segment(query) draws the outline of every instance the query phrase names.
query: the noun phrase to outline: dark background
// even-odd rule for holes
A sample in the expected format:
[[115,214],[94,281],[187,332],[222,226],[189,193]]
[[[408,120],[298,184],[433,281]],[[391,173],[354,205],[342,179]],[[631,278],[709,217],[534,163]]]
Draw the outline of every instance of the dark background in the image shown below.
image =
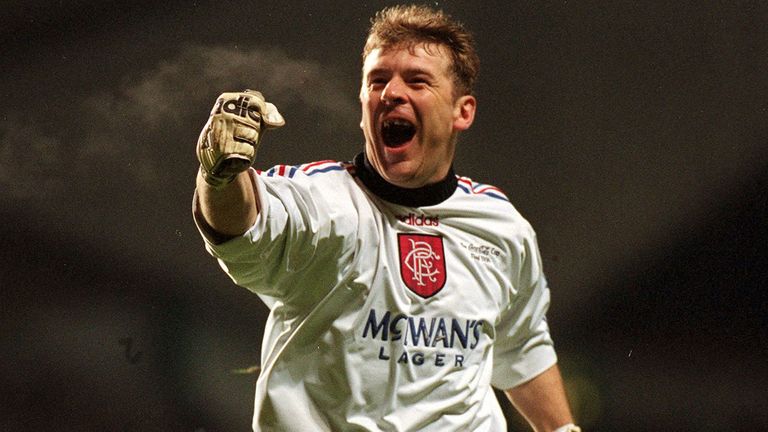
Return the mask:
[[[328,158],[347,160],[362,148],[358,100],[360,55],[370,15],[391,2],[227,1],[4,1],[0,22],[0,329],[0,431],[249,431],[255,375],[236,372],[258,363],[265,308],[255,296],[233,285],[206,253],[189,214],[196,170],[194,143],[217,95],[224,90],[259,89],[284,113],[288,126],[266,137],[256,165],[292,164]],[[760,1],[601,2],[433,1],[476,32],[482,62],[477,123],[460,140],[456,169],[460,174],[501,187],[537,230],[553,297],[549,318],[578,421],[590,431],[768,431],[768,120],[768,7]],[[510,410],[510,431],[526,428]]]

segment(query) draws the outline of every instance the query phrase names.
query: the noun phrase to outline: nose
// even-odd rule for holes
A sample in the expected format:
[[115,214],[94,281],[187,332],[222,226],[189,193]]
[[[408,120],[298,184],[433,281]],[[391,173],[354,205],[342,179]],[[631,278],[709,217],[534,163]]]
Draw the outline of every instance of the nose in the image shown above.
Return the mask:
[[401,104],[405,102],[405,83],[400,79],[395,77],[390,80],[385,87],[381,94],[381,98],[382,102],[386,105],[396,105]]

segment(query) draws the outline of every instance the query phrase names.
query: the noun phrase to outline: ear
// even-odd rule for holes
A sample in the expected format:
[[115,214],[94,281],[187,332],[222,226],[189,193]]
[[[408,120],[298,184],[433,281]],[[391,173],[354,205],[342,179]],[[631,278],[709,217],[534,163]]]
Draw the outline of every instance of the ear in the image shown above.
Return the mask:
[[454,116],[453,127],[455,131],[463,131],[469,128],[472,124],[474,120],[477,104],[476,98],[471,95],[463,95],[457,99],[454,105]]
[[[364,103],[365,103],[363,98],[364,96],[363,94],[364,90],[362,84],[359,93],[359,100],[362,108],[364,107]],[[363,109],[361,109],[360,112],[361,119],[359,125],[361,129],[364,129],[364,124]]]

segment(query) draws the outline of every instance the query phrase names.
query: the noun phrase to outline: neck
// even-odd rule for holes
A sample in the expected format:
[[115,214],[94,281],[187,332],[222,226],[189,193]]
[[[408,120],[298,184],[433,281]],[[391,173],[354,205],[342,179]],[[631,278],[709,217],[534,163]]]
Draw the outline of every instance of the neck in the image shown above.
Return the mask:
[[446,200],[454,193],[458,182],[452,167],[449,170],[448,174],[440,181],[417,188],[406,188],[395,185],[386,181],[371,165],[364,152],[357,155],[354,160],[357,175],[366,187],[379,197],[391,203],[411,207],[420,207],[436,205]]

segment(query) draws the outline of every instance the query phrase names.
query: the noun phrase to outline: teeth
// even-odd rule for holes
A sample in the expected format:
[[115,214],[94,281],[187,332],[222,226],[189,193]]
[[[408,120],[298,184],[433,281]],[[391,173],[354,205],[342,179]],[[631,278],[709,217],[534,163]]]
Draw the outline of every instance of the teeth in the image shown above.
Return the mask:
[[382,126],[382,133],[386,145],[391,146],[399,146],[412,138],[416,131],[416,127],[409,121],[401,119],[392,119],[384,122]]
[[385,122],[385,126],[390,127],[390,126],[401,127],[411,127],[412,125],[411,123],[405,120],[399,119],[395,119],[393,120],[389,120]]

